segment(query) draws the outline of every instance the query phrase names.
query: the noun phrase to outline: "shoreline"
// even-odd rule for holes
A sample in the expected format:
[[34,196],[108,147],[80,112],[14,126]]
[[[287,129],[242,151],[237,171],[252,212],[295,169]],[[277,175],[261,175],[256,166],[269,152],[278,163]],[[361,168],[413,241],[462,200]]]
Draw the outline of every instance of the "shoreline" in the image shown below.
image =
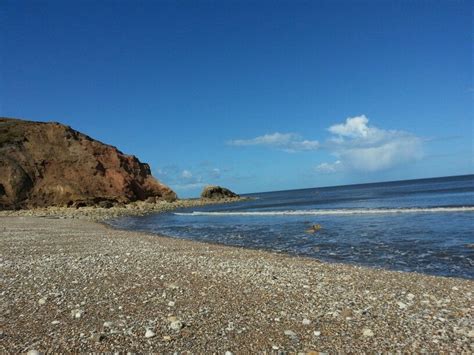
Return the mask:
[[[228,248],[235,248],[239,250],[247,250],[260,251],[276,255],[281,255],[292,258],[302,258],[312,260],[316,262],[353,267],[366,268],[371,270],[413,274],[418,275],[454,279],[466,280],[474,283],[474,279],[466,277],[439,275],[431,273],[427,273],[418,271],[406,271],[393,268],[378,266],[370,266],[354,262],[332,261],[327,260],[302,254],[262,247],[233,245],[229,244],[220,243],[216,241],[188,239],[146,230],[133,230],[119,227],[108,223],[108,220],[90,220],[108,228],[118,231],[125,231],[134,233],[138,233],[146,235],[175,240],[183,240],[188,242],[214,246],[222,246]],[[49,218],[47,217],[39,217],[42,218]]]
[[68,207],[54,206],[38,208],[14,210],[0,210],[0,217],[16,217],[20,216],[27,217],[55,217],[62,218],[83,219],[95,221],[102,221],[113,218],[129,216],[139,216],[154,213],[164,213],[183,208],[199,207],[204,206],[226,204],[249,200],[251,198],[243,197],[229,198],[215,200],[198,198],[196,199],[179,199],[173,202],[163,201],[154,202],[138,201],[133,202],[119,206],[114,206],[109,208],[105,208],[97,206],[73,207]]
[[124,231],[103,223],[93,222],[85,218],[0,217],[0,243],[2,298],[0,329],[0,350],[8,352],[35,350],[42,351],[148,351],[163,352],[178,351],[234,353],[262,351],[338,351],[351,352],[376,350],[429,351],[473,351],[474,327],[473,291],[474,282],[470,280],[384,270],[344,264],[322,262],[315,259],[275,252],[199,242],[140,232]]

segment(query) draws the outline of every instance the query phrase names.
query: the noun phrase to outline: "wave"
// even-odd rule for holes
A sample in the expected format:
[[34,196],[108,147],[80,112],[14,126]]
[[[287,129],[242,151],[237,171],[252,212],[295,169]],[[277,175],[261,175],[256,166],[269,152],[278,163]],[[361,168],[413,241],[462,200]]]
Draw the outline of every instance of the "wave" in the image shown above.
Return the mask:
[[432,213],[467,212],[474,212],[474,206],[461,206],[459,207],[439,207],[417,208],[389,208],[367,209],[339,209],[325,210],[321,209],[317,210],[298,210],[276,211],[257,211],[247,212],[243,211],[239,212],[208,212],[194,211],[189,213],[177,212],[173,214],[183,216],[281,216],[330,215],[343,215],[366,214],[390,214],[413,213]]

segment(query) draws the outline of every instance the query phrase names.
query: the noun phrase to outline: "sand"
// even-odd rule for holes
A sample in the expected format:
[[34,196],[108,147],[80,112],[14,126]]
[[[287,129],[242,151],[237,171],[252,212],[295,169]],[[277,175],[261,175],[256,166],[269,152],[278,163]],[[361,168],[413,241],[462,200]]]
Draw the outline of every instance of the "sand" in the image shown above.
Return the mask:
[[246,353],[260,351],[318,352],[405,351],[447,351],[472,353],[474,349],[473,301],[474,281],[381,270],[340,264],[323,263],[316,260],[257,250],[252,250],[194,242],[135,232],[116,230],[99,223],[83,219],[48,217],[17,217],[0,217],[0,351],[13,353],[35,350],[41,352],[102,351],[139,352]]

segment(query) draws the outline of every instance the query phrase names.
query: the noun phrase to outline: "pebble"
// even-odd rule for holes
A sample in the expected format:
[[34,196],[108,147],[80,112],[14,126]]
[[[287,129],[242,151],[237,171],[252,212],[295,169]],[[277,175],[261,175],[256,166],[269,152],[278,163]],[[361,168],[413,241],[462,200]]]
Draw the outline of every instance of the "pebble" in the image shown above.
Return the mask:
[[[165,349],[178,350],[190,344],[203,349],[207,346],[222,355],[227,351],[246,352],[253,345],[266,344],[270,351],[286,348],[297,350],[317,348],[322,350],[340,347],[339,351],[348,352],[353,347],[353,352],[366,351],[372,347],[385,348],[392,351],[396,348],[440,352],[450,347],[454,353],[467,350],[474,339],[474,330],[470,329],[469,316],[471,311],[467,294],[468,286],[457,286],[462,292],[453,288],[455,281],[421,276],[406,274],[407,282],[396,273],[393,284],[384,285],[391,280],[385,273],[372,291],[370,279],[362,278],[364,288],[355,281],[357,293],[352,294],[345,287],[331,289],[329,285],[335,284],[324,267],[316,273],[314,290],[296,302],[278,304],[268,303],[254,307],[255,311],[237,315],[228,310],[237,311],[231,299],[215,304],[216,298],[208,302],[214,286],[228,277],[223,273],[229,265],[241,266],[227,255],[224,261],[217,257],[215,269],[210,268],[214,262],[214,254],[207,253],[203,258],[197,248],[199,265],[209,277],[215,271],[219,277],[206,279],[195,292],[182,280],[182,287],[177,291],[166,289],[167,299],[160,298],[166,282],[152,282],[149,275],[160,277],[161,266],[150,271],[143,257],[133,252],[137,265],[141,267],[136,284],[131,283],[116,291],[116,295],[110,295],[110,284],[104,284],[103,293],[96,294],[90,291],[89,285],[75,286],[71,295],[65,291],[61,297],[37,291],[11,294],[13,300],[21,295],[40,311],[53,306],[66,311],[66,318],[51,313],[58,320],[43,319],[43,325],[50,321],[49,333],[51,341],[72,326],[76,329],[69,339],[78,347],[94,346],[90,338],[93,328],[107,337],[94,347],[106,347],[121,349],[123,342],[129,347],[136,345],[136,352]],[[248,301],[254,287],[260,287],[268,278],[266,266],[273,265],[264,258],[256,261],[244,259],[244,263],[250,263],[248,269],[241,267],[244,272],[254,278],[248,288],[243,286],[243,300]],[[301,292],[300,270],[304,270],[302,277],[306,277],[306,269],[297,267],[293,282],[293,271],[282,275],[276,285],[276,291],[294,296]],[[68,343],[48,344],[46,339],[40,344],[20,344],[24,352],[32,348],[44,351],[49,348],[63,349]],[[272,332],[261,332],[249,319],[271,320]],[[95,249],[91,254],[99,261],[98,280],[103,280],[101,275],[113,267],[107,260],[98,259]],[[180,264],[170,256],[164,263],[170,262],[172,266],[181,265],[187,270],[194,267],[193,263],[184,258]],[[354,310],[354,323],[343,322],[341,316],[347,307]],[[186,323],[181,332],[173,330],[168,315]],[[96,269],[88,270],[90,263],[95,260],[80,261],[86,276],[96,276]],[[185,302],[181,305],[181,299],[188,300],[197,297],[196,307],[200,306],[198,315],[193,303]],[[337,310],[339,315],[334,321],[327,316],[328,312]],[[105,300],[104,309],[88,306]],[[226,327],[231,314],[235,316],[235,325]],[[110,335],[112,329],[121,329],[119,336]],[[114,319],[112,328],[107,327],[106,318]],[[47,297],[45,306],[38,306],[39,299]],[[29,321],[27,311],[24,318],[19,318],[24,325]],[[12,318],[0,314],[0,323]],[[456,334],[452,329],[455,324],[463,331]],[[434,293],[431,298],[423,295],[428,289]],[[248,344],[239,342],[248,337],[252,337]],[[247,325],[249,329],[238,334],[243,325]],[[424,306],[421,302],[425,299],[433,306]],[[127,323],[127,329],[122,329],[121,320]],[[406,306],[406,311],[399,310],[400,303]],[[448,297],[452,300],[449,305],[443,304]],[[259,267],[263,270],[260,275],[254,273]],[[127,312],[115,312],[121,308],[120,303]],[[142,306],[142,300],[150,300],[146,306]],[[39,320],[44,312],[35,312]],[[420,339],[417,346],[412,347],[416,338]],[[113,279],[116,285],[122,287],[119,280]],[[229,334],[226,330],[236,328],[234,333]],[[156,313],[152,308],[155,302],[158,308]],[[82,319],[75,319],[78,312],[82,315]],[[52,292],[62,285],[53,285]],[[443,301],[441,305],[436,304],[437,298]],[[114,313],[108,310],[113,303]],[[237,283],[231,283],[231,288],[242,283]],[[295,338],[302,342],[297,347]],[[147,285],[152,285],[150,289],[142,288]],[[281,273],[281,261],[277,264]],[[120,272],[123,264],[117,264]],[[50,277],[48,269],[44,277]],[[4,332],[10,336],[10,328]],[[226,293],[229,285],[224,283]],[[211,342],[216,339],[216,348]],[[143,340],[132,339],[137,336]],[[162,251],[166,255],[167,247]],[[375,271],[374,276],[381,276]],[[104,242],[104,250],[108,245]],[[338,277],[345,273],[337,273]],[[321,329],[325,329],[324,337]]]
[[407,305],[405,303],[401,302],[397,302],[398,307],[401,309],[406,309],[407,307]]
[[226,351],[225,354],[226,355],[232,355],[234,354],[230,351]]
[[27,353],[27,355],[41,355],[41,353],[39,351],[35,350],[29,350]]
[[363,335],[367,337],[371,337],[375,335],[374,334],[372,330],[367,328],[366,327],[363,331]]
[[43,298],[39,299],[38,303],[40,304],[38,305],[44,305],[46,302],[46,298]]
[[91,335],[90,339],[95,342],[100,342],[105,339],[105,336],[104,335],[99,333],[96,333]]
[[107,322],[104,322],[103,327],[106,328],[111,328],[113,326],[113,322],[109,321],[105,321]]
[[151,338],[155,336],[156,335],[151,329],[147,329],[145,333],[145,338]]
[[84,311],[79,309],[74,309],[76,310],[71,311],[71,316],[76,319],[77,319],[81,318],[84,313]]
[[183,328],[184,324],[179,320],[175,320],[170,323],[170,328],[177,331]]
[[175,306],[175,302],[173,301],[169,301],[168,304],[169,307],[174,307]]

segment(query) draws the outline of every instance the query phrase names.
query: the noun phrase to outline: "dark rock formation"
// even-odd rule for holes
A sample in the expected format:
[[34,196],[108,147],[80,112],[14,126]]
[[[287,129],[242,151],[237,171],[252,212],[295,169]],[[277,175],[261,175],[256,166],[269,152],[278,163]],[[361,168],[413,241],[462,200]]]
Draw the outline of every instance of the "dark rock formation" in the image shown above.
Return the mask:
[[226,188],[219,186],[206,186],[203,190],[201,194],[201,198],[210,199],[216,199],[235,198],[240,196]]
[[155,179],[151,174],[148,164],[141,163],[135,156],[125,155],[115,148],[95,140],[67,126],[57,123],[44,123],[5,118],[0,118],[0,209],[37,207],[55,205],[80,206],[100,204],[109,206],[114,203],[124,203],[151,198],[155,199],[176,200],[176,195],[172,190]]

